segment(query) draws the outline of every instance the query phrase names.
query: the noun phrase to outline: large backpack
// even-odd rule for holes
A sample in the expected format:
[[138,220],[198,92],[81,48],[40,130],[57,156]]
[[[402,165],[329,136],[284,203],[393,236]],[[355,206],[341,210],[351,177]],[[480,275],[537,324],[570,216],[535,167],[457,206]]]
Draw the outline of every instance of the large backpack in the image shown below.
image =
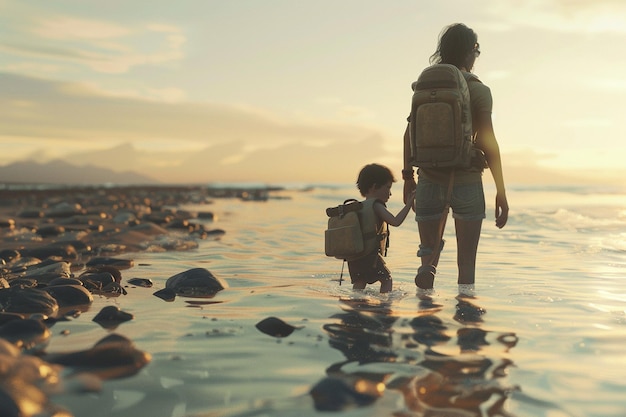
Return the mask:
[[471,80],[479,80],[468,72],[465,76],[456,66],[448,64],[435,64],[423,70],[417,81],[412,84],[413,92],[411,111],[409,118],[410,126],[410,142],[412,165],[419,167],[431,168],[442,167],[467,168],[471,166],[475,138],[473,136],[470,97],[467,82]]
[[350,261],[361,258],[379,248],[386,249],[388,231],[384,231],[385,224],[377,231],[376,217],[373,210],[375,200],[371,199],[361,202],[354,199],[348,199],[338,206],[325,209],[328,217],[328,226],[325,232],[325,252],[327,256]]

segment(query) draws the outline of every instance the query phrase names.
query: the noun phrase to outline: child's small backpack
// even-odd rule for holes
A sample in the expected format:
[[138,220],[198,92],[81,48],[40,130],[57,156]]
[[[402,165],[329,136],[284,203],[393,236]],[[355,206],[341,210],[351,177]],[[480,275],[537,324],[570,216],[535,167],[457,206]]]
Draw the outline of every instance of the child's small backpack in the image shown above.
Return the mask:
[[430,168],[441,167],[448,167],[467,168],[471,166],[475,139],[473,135],[470,96],[467,81],[480,81],[471,74],[464,75],[456,66],[447,64],[435,64],[423,70],[417,81],[412,84],[413,92],[411,112],[409,117],[410,127],[410,142],[412,162],[414,166]]
[[377,231],[376,219],[373,209],[374,200],[366,200],[362,202],[352,199],[347,199],[341,205],[325,209],[328,217],[328,226],[325,232],[325,252],[327,256],[350,261],[358,259],[369,254],[374,250],[380,247],[382,241],[386,239],[388,233],[382,229]]

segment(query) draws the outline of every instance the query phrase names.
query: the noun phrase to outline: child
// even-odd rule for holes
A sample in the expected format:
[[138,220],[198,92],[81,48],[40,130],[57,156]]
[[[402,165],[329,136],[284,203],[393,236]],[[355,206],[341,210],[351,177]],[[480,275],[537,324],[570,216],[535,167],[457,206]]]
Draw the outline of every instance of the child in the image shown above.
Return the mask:
[[386,251],[387,238],[387,225],[398,226],[402,224],[413,204],[413,198],[408,198],[404,207],[395,216],[387,210],[385,203],[389,200],[392,184],[395,180],[392,173],[387,167],[376,164],[369,164],[362,168],[357,178],[357,186],[362,196],[367,199],[363,202],[362,215],[365,219],[369,216],[373,217],[376,223],[376,228],[380,241],[370,253],[359,259],[348,261],[348,267],[354,289],[364,289],[367,284],[374,284],[377,280],[381,282],[380,292],[385,293],[392,290],[392,278],[383,258]]

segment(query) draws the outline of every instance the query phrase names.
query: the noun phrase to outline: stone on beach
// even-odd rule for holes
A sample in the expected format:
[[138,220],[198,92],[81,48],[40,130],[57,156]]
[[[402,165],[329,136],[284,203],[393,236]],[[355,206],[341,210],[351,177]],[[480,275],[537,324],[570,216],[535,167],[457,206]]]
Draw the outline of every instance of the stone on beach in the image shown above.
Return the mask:
[[50,330],[42,321],[34,319],[20,319],[16,320],[12,320],[0,326],[0,338],[8,341],[23,351],[28,352],[33,352],[42,351],[48,344],[51,334]]
[[258,322],[255,326],[258,330],[264,333],[274,337],[280,338],[289,336],[294,330],[298,329],[298,327],[293,326],[276,317],[268,317]]
[[153,284],[152,280],[145,278],[131,278],[127,281],[129,285],[133,285],[139,287],[150,288],[154,285]]
[[84,286],[67,284],[69,285],[58,285],[48,286],[43,289],[54,297],[60,308],[73,307],[88,305],[93,302],[93,296]]
[[112,334],[100,340],[91,349],[65,353],[48,354],[43,357],[47,362],[60,365],[70,369],[75,373],[82,372],[93,374],[104,380],[130,376],[135,374],[151,361],[151,355],[136,348],[130,340],[123,336],[115,334]]
[[[92,307],[95,294],[110,296],[125,293],[120,270],[133,268],[136,263],[127,255],[136,252],[148,252],[192,250],[198,248],[197,240],[209,238],[218,239],[225,234],[224,230],[204,227],[217,218],[213,213],[182,210],[178,206],[188,203],[205,204],[209,191],[196,187],[97,187],[21,188],[0,188],[0,364],[0,415],[9,417],[54,416],[71,416],[70,412],[55,405],[49,399],[50,395],[66,392],[74,387],[76,392],[98,391],[100,387],[95,380],[127,377],[138,372],[151,360],[150,354],[136,349],[130,340],[118,335],[108,336],[88,349],[64,353],[45,353],[51,334],[50,328],[58,322],[73,320]],[[212,297],[229,285],[203,268],[193,268],[170,277],[165,288],[154,293],[163,299],[174,300],[176,295],[191,297]],[[105,306],[93,319],[94,325],[110,330],[135,317],[115,306]],[[129,285],[151,287],[153,282],[145,277],[128,280]],[[59,332],[70,337],[70,327]],[[46,376],[36,370],[49,372]]]
[[176,293],[173,289],[169,288],[164,288],[153,293],[153,295],[163,300],[168,302],[172,302],[174,301],[176,297]]
[[43,290],[35,288],[24,288],[18,286],[0,290],[0,307],[1,311],[6,312],[23,314],[27,316],[33,314],[39,313],[51,316],[56,315],[59,309],[58,303],[54,297],[47,292]]
[[132,268],[134,264],[132,259],[127,259],[116,258],[104,257],[96,257],[91,259],[86,263],[86,267],[91,268],[99,268],[105,266],[113,267],[117,269],[127,269]]
[[214,276],[211,272],[203,268],[193,268],[186,271],[182,272],[170,277],[166,282],[166,288],[174,291],[177,295],[189,297],[207,297],[211,298],[224,289],[228,288],[228,284],[223,280]]
[[124,322],[132,320],[134,317],[132,314],[122,311],[116,306],[107,306],[102,308],[100,312],[92,320],[105,328],[114,328],[118,325]]

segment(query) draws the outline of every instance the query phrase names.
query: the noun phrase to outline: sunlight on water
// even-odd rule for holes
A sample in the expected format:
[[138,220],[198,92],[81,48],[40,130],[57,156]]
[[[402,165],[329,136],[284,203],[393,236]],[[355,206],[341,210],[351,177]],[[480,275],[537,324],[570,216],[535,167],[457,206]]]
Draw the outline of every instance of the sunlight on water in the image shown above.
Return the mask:
[[[227,230],[222,239],[202,241],[198,249],[187,252],[144,253],[134,256],[137,265],[124,276],[150,278],[156,283],[153,289],[130,288],[127,296],[114,299],[98,299],[85,315],[88,319],[103,305],[114,304],[134,313],[137,319],[116,329],[153,355],[154,361],[136,377],[106,383],[102,397],[60,397],[79,416],[290,416],[329,415],[317,409],[321,396],[347,392],[353,407],[331,414],[339,416],[412,416],[623,417],[626,413],[626,355],[626,294],[623,279],[626,263],[624,194],[597,194],[585,189],[549,190],[512,187],[510,223],[502,231],[493,226],[493,190],[487,192],[488,213],[480,243],[475,291],[460,295],[456,280],[454,221],[450,220],[434,292],[417,294],[413,281],[417,266],[417,228],[410,216],[402,226],[391,230],[388,264],[394,279],[394,292],[380,296],[375,285],[362,292],[352,292],[346,267],[340,286],[341,261],[324,257],[323,234],[327,219],[323,210],[357,194],[351,186],[284,191],[264,202],[216,199],[210,207],[219,217],[211,226]],[[205,267],[228,282],[230,288],[216,295],[214,304],[194,304],[192,299],[179,298],[169,304],[151,295],[172,275],[192,267]],[[286,338],[273,338],[256,330],[255,323],[273,315],[297,328]],[[62,326],[77,334],[70,342],[88,344],[106,332],[74,322]],[[388,205],[393,212],[401,207],[399,190]],[[62,339],[53,341],[55,350],[66,347]]]

